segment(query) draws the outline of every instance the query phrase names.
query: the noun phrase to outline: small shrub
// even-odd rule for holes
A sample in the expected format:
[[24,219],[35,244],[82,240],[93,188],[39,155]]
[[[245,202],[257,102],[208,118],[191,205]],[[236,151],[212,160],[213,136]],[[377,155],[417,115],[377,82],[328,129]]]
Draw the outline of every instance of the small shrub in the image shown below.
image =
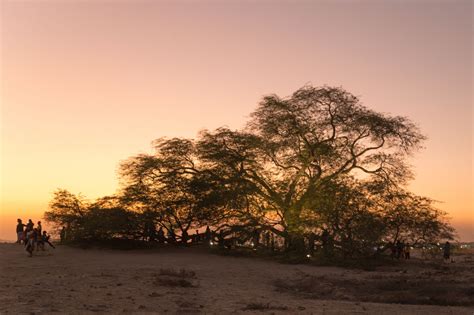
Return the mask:
[[190,270],[186,270],[183,268],[182,268],[178,271],[175,270],[171,268],[166,268],[168,269],[160,269],[160,275],[173,277],[186,278],[195,278],[196,274],[194,271]]
[[173,287],[181,287],[185,288],[194,287],[196,286],[191,282],[185,279],[164,278],[158,278],[157,280],[157,284],[164,286]]
[[288,310],[288,307],[284,306],[274,306],[269,304],[271,303],[263,303],[259,302],[261,303],[250,303],[245,307],[241,310],[247,311],[245,310],[262,310],[260,311],[269,310]]

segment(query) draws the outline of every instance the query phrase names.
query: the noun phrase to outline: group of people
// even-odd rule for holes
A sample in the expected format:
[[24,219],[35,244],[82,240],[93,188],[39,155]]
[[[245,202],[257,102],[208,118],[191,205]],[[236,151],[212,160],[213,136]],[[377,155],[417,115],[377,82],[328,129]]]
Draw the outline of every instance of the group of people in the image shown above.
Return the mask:
[[397,242],[396,243],[391,245],[391,258],[394,259],[410,259],[410,257],[411,247],[409,243],[404,243],[403,241],[397,240]]
[[[411,246],[409,243],[405,243],[402,241],[398,240],[396,243],[392,243],[390,248],[391,250],[391,255],[392,259],[410,259],[410,256]],[[449,241],[446,241],[442,248],[444,261],[447,262],[454,262],[453,258],[451,256],[451,245]],[[440,245],[438,242],[438,246]]]
[[17,237],[17,244],[23,244],[30,257],[32,256],[34,250],[45,250],[45,244],[47,244],[54,249],[56,247],[49,241],[50,237],[47,232],[42,230],[41,221],[38,221],[36,227],[35,226],[31,219],[29,219],[27,224],[24,224],[21,219],[17,219],[17,225],[16,229]]
[[181,236],[177,236],[174,231],[170,230],[165,234],[165,232],[161,226],[158,231],[145,234],[148,241],[156,241],[162,244],[166,243],[170,244],[174,244],[178,243],[178,239],[180,239],[180,242],[185,245],[190,241],[195,244],[205,241],[211,241],[213,237],[214,231],[213,233],[208,225],[204,233],[200,233],[196,230],[195,234],[189,235],[185,230]]

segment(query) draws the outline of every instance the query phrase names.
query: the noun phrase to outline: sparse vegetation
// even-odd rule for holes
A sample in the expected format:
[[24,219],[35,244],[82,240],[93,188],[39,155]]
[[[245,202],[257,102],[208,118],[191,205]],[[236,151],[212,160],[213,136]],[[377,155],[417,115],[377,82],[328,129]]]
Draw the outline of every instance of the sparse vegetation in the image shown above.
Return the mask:
[[196,274],[194,271],[183,269],[183,268],[178,271],[169,267],[168,269],[160,269],[159,275],[155,275],[154,283],[157,285],[172,287],[176,287],[189,288],[198,286],[194,280],[196,279]]
[[191,270],[187,270],[183,268],[182,268],[178,271],[177,271],[174,269],[169,268],[167,269],[160,269],[159,275],[169,276],[173,277],[184,278],[194,278],[196,277],[196,273],[195,272]]
[[416,272],[403,270],[398,272],[385,272],[373,275],[366,275],[362,277],[354,277],[337,275],[319,276],[304,275],[296,279],[278,279],[274,283],[277,290],[283,292],[290,292],[299,296],[314,299],[322,299],[343,300],[384,303],[417,304],[427,304],[449,306],[474,306],[474,292],[470,278],[462,280],[453,280],[452,276],[456,271],[448,269],[433,277],[433,271]]
[[269,303],[253,302],[255,303],[250,303],[243,308],[242,310],[246,311],[249,310],[258,310],[262,311],[271,310],[288,310],[288,307],[284,306],[280,306],[272,305]]

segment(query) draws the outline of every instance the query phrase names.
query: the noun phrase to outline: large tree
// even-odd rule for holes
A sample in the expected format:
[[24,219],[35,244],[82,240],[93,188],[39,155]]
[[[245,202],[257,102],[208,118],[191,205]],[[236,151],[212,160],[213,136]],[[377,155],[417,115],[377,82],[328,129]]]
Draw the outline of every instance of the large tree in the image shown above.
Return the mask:
[[319,195],[322,188],[328,183],[339,177],[351,174],[361,177],[376,177],[395,185],[403,184],[412,176],[405,162],[407,156],[419,148],[424,138],[415,124],[405,117],[393,116],[376,112],[363,106],[355,96],[340,88],[306,86],[295,92],[291,97],[281,98],[275,95],[266,96],[260,103],[246,129],[242,131],[234,131],[224,128],[211,132],[202,132],[198,145],[199,156],[211,169],[225,169],[228,175],[239,179],[245,187],[250,187],[256,204],[271,215],[266,215],[278,221],[279,233],[287,238],[300,237],[304,232],[302,221],[302,214]]
[[288,249],[301,251],[304,236],[318,234],[346,255],[366,254],[383,241],[395,241],[402,238],[414,243],[428,242],[440,238],[451,238],[454,232],[444,219],[444,214],[435,208],[432,200],[409,193],[404,187],[412,177],[407,158],[419,149],[424,139],[417,126],[407,118],[377,112],[362,105],[358,98],[341,88],[305,86],[286,98],[270,95],[263,98],[245,128],[236,131],[224,127],[211,131],[203,130],[196,140],[177,138],[155,140],[155,153],[134,156],[121,164],[122,190],[118,196],[89,205],[65,191],[58,191],[46,216],[55,222],[66,222],[79,228],[88,226],[85,221],[94,216],[84,214],[84,209],[99,216],[118,214],[139,222],[131,227],[117,219],[119,229],[110,230],[107,235],[120,234],[135,238],[137,226],[148,229],[158,225],[171,232],[180,231],[183,236],[189,229],[207,224],[238,233],[243,237],[257,237],[261,231],[270,231],[284,239]]

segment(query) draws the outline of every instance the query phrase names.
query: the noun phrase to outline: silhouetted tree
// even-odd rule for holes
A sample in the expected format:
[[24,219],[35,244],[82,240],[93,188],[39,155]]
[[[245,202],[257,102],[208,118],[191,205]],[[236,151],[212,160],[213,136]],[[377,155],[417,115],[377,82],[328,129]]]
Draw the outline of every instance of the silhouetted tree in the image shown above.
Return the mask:
[[[196,140],[177,138],[155,140],[155,153],[137,155],[122,163],[120,170],[122,189],[118,195],[101,199],[92,204],[64,190],[56,192],[46,217],[50,221],[71,226],[77,235],[98,238],[122,237],[151,239],[156,226],[163,227],[170,236],[177,231],[186,236],[189,230],[210,224],[224,242],[229,235],[237,235],[241,241],[254,241],[262,234],[274,245],[277,236],[284,239],[286,250],[302,254],[306,251],[304,238],[309,236],[323,245],[325,254],[341,254],[345,256],[370,255],[383,249],[385,243],[403,238],[414,244],[430,242],[442,238],[453,238],[454,231],[447,222],[443,213],[435,208],[431,199],[414,195],[403,188],[413,176],[406,162],[408,156],[420,148],[425,138],[408,118],[379,113],[363,106],[357,98],[341,88],[305,86],[286,98],[270,95],[263,98],[244,130],[231,130],[224,127],[211,131],[202,131]],[[100,217],[115,223],[110,226],[102,224]]]
[[232,131],[223,127],[213,132],[203,132],[198,143],[198,149],[201,159],[217,169],[225,169],[227,173],[241,180],[246,187],[251,187],[252,195],[256,200],[254,210],[258,213],[266,212],[268,217],[278,221],[277,225],[281,228],[279,234],[290,240],[301,238],[304,232],[301,216],[313,199],[317,197],[323,184],[341,176],[359,173],[381,178],[393,184],[402,184],[412,175],[404,160],[407,155],[420,147],[423,137],[416,126],[406,118],[397,116],[393,117],[370,110],[363,106],[356,97],[340,88],[307,86],[295,92],[291,97],[283,99],[273,95],[265,97],[259,105],[245,131]]
[[174,138],[169,140],[159,139],[154,142],[156,152],[152,155],[143,154],[131,158],[121,164],[121,174],[123,181],[123,191],[122,200],[132,206],[154,214],[157,223],[169,232],[179,230],[182,236],[191,228],[193,229],[214,221],[219,215],[215,210],[222,205],[218,193],[220,189],[214,183],[212,175],[199,167],[195,154],[195,149],[193,140]]

